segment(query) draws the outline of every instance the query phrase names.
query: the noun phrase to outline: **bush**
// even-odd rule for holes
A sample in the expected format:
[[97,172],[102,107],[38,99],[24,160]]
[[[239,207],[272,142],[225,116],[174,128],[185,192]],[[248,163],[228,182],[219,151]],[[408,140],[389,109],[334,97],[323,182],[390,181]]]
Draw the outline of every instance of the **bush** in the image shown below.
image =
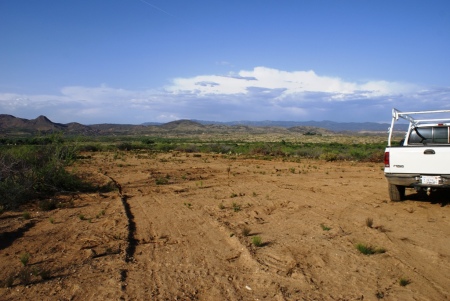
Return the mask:
[[74,162],[77,156],[75,147],[62,144],[62,143],[45,145],[29,145],[2,147],[2,152],[0,152],[0,196],[0,205],[6,208],[13,209],[33,199],[49,197],[57,192],[70,191],[77,191],[89,187],[81,181],[82,180],[66,171],[65,167]]

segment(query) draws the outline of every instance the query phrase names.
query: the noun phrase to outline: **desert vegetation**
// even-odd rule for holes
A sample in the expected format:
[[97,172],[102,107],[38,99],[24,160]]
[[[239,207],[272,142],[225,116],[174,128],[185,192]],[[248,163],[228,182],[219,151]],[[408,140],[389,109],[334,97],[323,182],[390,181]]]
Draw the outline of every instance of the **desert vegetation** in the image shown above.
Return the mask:
[[304,142],[285,139],[258,141],[235,139],[168,138],[135,136],[81,137],[53,135],[7,141],[0,145],[2,162],[0,221],[0,292],[5,300],[39,299],[106,300],[115,299],[168,300],[309,300],[444,299],[450,297],[444,289],[449,283],[446,276],[449,270],[447,205],[444,197],[418,202],[418,195],[408,190],[405,202],[389,202],[383,172],[382,157],[384,142],[366,137],[333,137],[306,135]]
[[23,141],[19,138],[20,143],[9,144],[0,146],[0,196],[1,194],[0,205],[4,208],[15,209],[31,200],[44,199],[41,204],[41,208],[45,210],[54,209],[55,204],[50,200],[46,199],[57,193],[69,193],[73,192],[95,190],[94,186],[77,175],[68,171],[67,167],[74,163],[77,158],[78,150],[76,144],[63,140],[62,136],[58,135],[51,135],[53,136],[40,138],[26,139]]
[[[288,161],[298,161],[302,159],[316,159],[328,161],[343,161],[382,162],[384,150],[384,142],[372,142],[356,143],[357,139],[353,139],[353,143],[316,141],[317,142],[300,142],[296,143],[283,141],[277,142],[214,141],[204,141],[193,139],[183,138],[115,137],[88,138],[78,137],[65,137],[61,134],[46,135],[48,136],[0,139],[0,195],[5,195],[0,201],[0,205],[6,208],[14,208],[30,200],[49,197],[53,194],[58,193],[95,190],[95,186],[83,180],[77,175],[68,171],[67,167],[71,165],[80,157],[83,152],[115,152],[115,158],[119,158],[123,152],[156,153],[162,153],[174,151],[188,153],[212,153],[228,155],[233,158],[237,156],[245,158],[257,158],[267,160],[278,158]],[[169,183],[168,175],[159,177],[154,181],[159,185],[164,185]],[[291,173],[295,173],[295,168],[290,168]],[[43,206],[54,206],[55,204],[44,204]]]

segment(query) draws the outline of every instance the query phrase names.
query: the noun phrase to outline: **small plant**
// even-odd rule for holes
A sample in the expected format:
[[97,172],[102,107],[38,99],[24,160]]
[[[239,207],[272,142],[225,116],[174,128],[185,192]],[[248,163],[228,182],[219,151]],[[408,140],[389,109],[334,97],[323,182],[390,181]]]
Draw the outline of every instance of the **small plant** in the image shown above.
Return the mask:
[[40,271],[38,267],[35,267],[31,268],[31,275],[36,276],[38,276],[40,273]]
[[321,224],[320,227],[321,225],[322,230],[327,231],[331,230],[331,227],[326,226],[325,224]]
[[105,210],[101,210],[100,213],[99,212],[96,216],[96,218],[100,218],[100,217],[105,215]]
[[233,198],[238,197],[238,194],[234,193],[233,192],[230,196],[230,198]]
[[221,210],[225,209],[225,205],[222,203],[221,202],[218,206],[220,210]]
[[411,280],[402,277],[402,278],[399,279],[399,285],[402,286],[406,286],[411,283]]
[[262,238],[259,236],[256,236],[252,237],[252,244],[257,247],[260,247],[262,244]]
[[371,218],[366,218],[366,219],[365,223],[367,227],[372,228],[373,224],[373,219]]
[[245,236],[249,236],[251,232],[251,229],[249,227],[245,226],[242,230],[242,235]]
[[10,272],[2,283],[2,286],[8,288],[12,287],[14,282],[15,276],[16,275],[12,272]]
[[378,248],[360,243],[356,245],[356,247],[361,253],[365,255],[369,255],[385,253],[387,251],[383,248]]
[[21,269],[18,275],[18,277],[23,285],[28,285],[31,281],[32,272],[26,267],[23,267],[25,268]]
[[256,197],[257,195],[256,191],[255,193],[254,191],[252,194],[253,197]]
[[86,218],[83,214],[79,214],[78,217],[80,220],[86,220]]
[[56,209],[58,204],[57,205],[57,201],[53,199],[49,199],[51,200],[44,200],[39,203],[39,206],[41,210],[46,211],[50,211]]
[[25,266],[28,264],[30,258],[30,254],[26,252],[24,253],[22,253],[19,257],[20,262]]
[[74,208],[75,207],[75,203],[73,199],[70,199],[68,203],[67,204],[67,208]]
[[383,299],[384,297],[384,293],[379,291],[377,291],[375,295],[377,299]]
[[291,167],[293,168],[289,168],[289,171],[294,174],[295,174],[295,168]]
[[184,205],[190,209],[192,208],[192,204],[190,203],[185,202]]
[[166,175],[166,177],[160,177],[155,180],[155,184],[158,185],[167,185],[169,183],[169,179]]
[[28,212],[23,212],[22,216],[23,218],[23,219],[27,220],[31,219],[31,214]]
[[241,206],[238,204],[234,202],[233,201],[232,207],[234,212],[237,212],[241,210]]
[[50,223],[53,224],[54,224],[55,220],[54,222],[54,218],[50,217],[49,220]]
[[51,271],[48,269],[43,269],[39,271],[39,276],[40,276],[42,280],[47,280],[51,278]]

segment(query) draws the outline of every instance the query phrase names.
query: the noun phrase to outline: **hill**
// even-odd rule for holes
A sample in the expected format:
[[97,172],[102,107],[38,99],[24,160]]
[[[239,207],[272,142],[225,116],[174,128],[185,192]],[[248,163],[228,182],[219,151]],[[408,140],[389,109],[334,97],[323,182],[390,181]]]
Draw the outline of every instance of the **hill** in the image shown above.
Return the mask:
[[[346,131],[349,134],[354,134],[371,132],[376,133],[383,133],[387,131],[389,124],[369,123],[341,123],[329,121],[307,121],[303,122],[285,121],[265,121],[257,122],[253,121],[219,122],[191,120],[179,120],[166,123],[154,124],[156,123],[146,123],[138,125],[130,124],[101,124],[85,125],[74,122],[65,124],[55,123],[44,116],[40,116],[35,119],[25,119],[5,114],[0,114],[0,136],[23,136],[61,132],[72,135],[86,135],[90,136],[99,135],[173,135],[180,136],[189,134],[202,135],[224,135],[241,134],[239,135],[268,134],[272,133],[279,135],[299,134],[304,135],[326,135],[341,134]],[[404,130],[405,128],[398,127],[398,130]]]

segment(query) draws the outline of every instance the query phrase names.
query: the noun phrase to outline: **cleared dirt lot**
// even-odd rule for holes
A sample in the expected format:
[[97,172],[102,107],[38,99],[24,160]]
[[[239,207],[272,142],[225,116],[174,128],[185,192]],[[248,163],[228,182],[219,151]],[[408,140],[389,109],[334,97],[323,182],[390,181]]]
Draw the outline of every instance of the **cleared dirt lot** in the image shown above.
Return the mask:
[[[115,181],[117,189],[113,192],[65,196],[59,199],[67,208],[44,212],[29,207],[30,219],[24,218],[22,212],[6,212],[0,215],[0,279],[3,283],[0,293],[0,300],[345,300],[446,300],[450,298],[450,229],[448,192],[421,198],[413,191],[407,191],[408,200],[397,204],[389,201],[381,164],[369,163],[312,161],[284,162],[281,158],[270,160],[245,159],[237,156],[173,153],[165,154],[131,153],[89,153],[72,168],[100,183]],[[366,256],[357,250],[356,244],[370,245],[386,252]],[[19,258],[27,252],[30,256],[27,265],[23,266]],[[263,243],[256,247],[252,242],[259,236]],[[368,227],[368,218],[373,220],[372,226]]]

